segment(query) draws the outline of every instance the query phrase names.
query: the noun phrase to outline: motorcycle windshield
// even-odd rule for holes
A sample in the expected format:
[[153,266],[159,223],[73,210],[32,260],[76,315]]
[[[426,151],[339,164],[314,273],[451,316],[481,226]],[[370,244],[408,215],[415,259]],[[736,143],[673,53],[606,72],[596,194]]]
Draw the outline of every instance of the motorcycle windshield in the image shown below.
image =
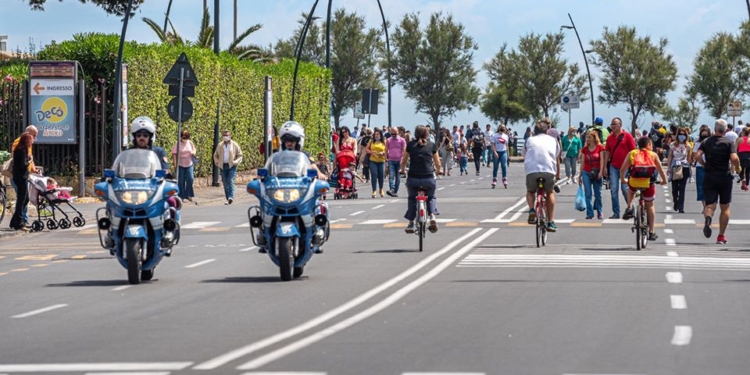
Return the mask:
[[117,156],[112,168],[115,172],[117,177],[129,179],[146,179],[153,178],[157,170],[161,170],[161,164],[156,153],[150,150],[142,149],[130,149],[124,151]]
[[266,164],[266,168],[269,172],[269,175],[284,178],[303,177],[307,175],[307,170],[311,168],[308,156],[302,152],[296,151],[282,151],[273,154]]

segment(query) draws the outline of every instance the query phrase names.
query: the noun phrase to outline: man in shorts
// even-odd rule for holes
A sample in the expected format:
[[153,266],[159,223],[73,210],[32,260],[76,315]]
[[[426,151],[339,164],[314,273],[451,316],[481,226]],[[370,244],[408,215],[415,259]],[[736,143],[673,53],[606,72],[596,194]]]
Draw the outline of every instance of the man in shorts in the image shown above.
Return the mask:
[[[655,214],[654,201],[656,193],[655,185],[653,179],[654,171],[658,172],[661,179],[661,185],[666,185],[667,179],[658,156],[653,150],[652,140],[646,137],[638,138],[637,144],[638,148],[629,152],[620,169],[620,180],[621,184],[627,184],[628,188],[627,197],[627,208],[623,215],[623,220],[629,220],[633,218],[634,214],[634,209],[632,205],[636,191],[643,188],[642,195],[644,200],[647,213],[647,220],[649,227],[649,241],[655,241],[658,237],[655,232]],[[626,182],[626,174],[630,175]]]
[[739,158],[737,154],[736,144],[724,136],[727,131],[728,124],[725,119],[720,119],[715,122],[713,135],[702,142],[693,159],[704,166],[703,192],[705,205],[703,213],[705,218],[703,233],[706,238],[710,238],[712,233],[711,225],[713,216],[718,201],[720,208],[719,234],[717,238],[717,244],[726,244],[725,232],[730,218],[730,209],[733,181],[730,168],[730,162],[735,169],[739,170]]
[[544,179],[543,187],[547,195],[547,205],[546,203],[548,221],[546,229],[550,232],[556,232],[557,228],[554,222],[554,216],[555,198],[554,194],[555,182],[555,177],[558,172],[558,162],[561,152],[560,144],[557,139],[547,134],[550,127],[549,123],[545,121],[538,121],[534,128],[534,136],[530,137],[525,143],[522,151],[524,158],[524,166],[526,177],[526,184],[527,192],[526,197],[529,208],[528,223],[533,225],[536,221],[535,200],[535,196],[538,186],[537,180],[540,178]]

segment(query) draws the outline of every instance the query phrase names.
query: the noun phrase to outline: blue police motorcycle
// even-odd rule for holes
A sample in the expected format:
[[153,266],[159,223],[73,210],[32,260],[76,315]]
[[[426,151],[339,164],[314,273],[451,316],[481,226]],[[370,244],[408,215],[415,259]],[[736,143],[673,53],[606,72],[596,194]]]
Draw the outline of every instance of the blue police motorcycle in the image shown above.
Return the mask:
[[[260,204],[249,208],[248,213],[253,243],[266,251],[273,262],[279,267],[281,279],[287,281],[302,276],[305,266],[317,250],[327,241],[329,233],[329,220],[327,205],[317,199],[328,191],[330,185],[324,181],[316,180],[317,171],[311,168],[308,156],[302,152],[288,150],[275,153],[269,159],[264,168],[258,169],[258,179],[248,183],[247,191],[258,198]],[[259,232],[256,237],[255,230]]]
[[[100,244],[111,252],[128,272],[128,280],[131,285],[152,279],[156,268],[165,255],[170,256],[172,247],[179,242],[180,226],[178,187],[176,183],[165,180],[167,170],[162,170],[160,160],[153,151],[141,149],[130,149],[120,153],[113,164],[113,168],[104,171],[104,181],[95,184],[95,193],[106,202],[106,207],[100,208],[96,212]],[[173,196],[177,203],[176,207],[170,207],[166,200]]]

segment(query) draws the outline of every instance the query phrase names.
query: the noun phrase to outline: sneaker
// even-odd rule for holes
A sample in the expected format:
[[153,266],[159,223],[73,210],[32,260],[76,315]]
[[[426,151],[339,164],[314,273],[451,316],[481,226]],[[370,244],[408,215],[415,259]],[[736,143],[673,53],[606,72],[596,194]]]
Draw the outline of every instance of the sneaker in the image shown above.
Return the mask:
[[415,231],[415,226],[414,221],[409,221],[409,222],[406,228],[405,227],[405,232],[408,234],[413,234]]
[[480,172],[478,170],[476,173],[476,176],[480,176]]
[[724,235],[718,235],[716,243],[719,244],[727,244],[727,241]]
[[380,189],[379,192],[380,196],[383,197],[384,197],[384,193],[383,189]]
[[530,224],[535,224],[536,222],[536,214],[534,209],[530,209],[528,213],[528,215],[527,222]]
[[371,196],[372,198],[376,198],[376,191],[373,191]]
[[549,221],[547,224],[547,231],[550,232],[556,232],[557,230],[557,228],[554,222],[553,221]]
[[711,225],[712,221],[712,218],[708,216],[706,216],[705,219],[705,221],[703,229],[703,233],[706,238],[710,238],[712,233]]
[[598,220],[602,220],[603,218],[603,216],[601,212],[597,213],[597,218]]
[[617,214],[613,214],[613,215],[608,218],[610,219],[620,219],[620,216]]
[[648,240],[651,241],[656,241],[658,239],[658,235],[654,232],[650,232],[648,235]]
[[628,207],[625,211],[622,218],[624,220],[631,220],[634,216],[634,209],[631,205],[631,207]]
[[388,190],[386,193],[387,195],[391,197],[395,197],[395,194],[391,191],[393,190]]
[[430,215],[429,219],[428,230],[432,233],[434,233],[438,231],[438,228],[436,220],[435,215]]
[[233,202],[233,198],[229,198],[227,201],[227,202],[230,206]]
[[586,216],[585,219],[588,220],[592,220],[593,218],[593,216]]

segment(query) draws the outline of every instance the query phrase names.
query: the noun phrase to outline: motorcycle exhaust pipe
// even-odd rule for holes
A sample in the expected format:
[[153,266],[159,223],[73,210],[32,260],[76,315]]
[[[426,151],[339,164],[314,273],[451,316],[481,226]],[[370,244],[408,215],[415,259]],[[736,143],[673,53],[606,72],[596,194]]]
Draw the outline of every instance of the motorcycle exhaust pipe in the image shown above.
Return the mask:
[[314,219],[316,225],[319,226],[324,226],[327,224],[328,220],[326,216],[322,214],[318,214],[320,215],[316,215]]
[[176,222],[172,219],[168,219],[164,221],[163,226],[165,230],[170,231],[170,232],[175,230],[176,228]]
[[258,215],[257,215],[250,218],[250,223],[251,227],[255,228],[259,228],[261,227],[263,223],[262,218]]
[[111,225],[111,221],[107,218],[102,218],[97,221],[98,228],[101,230],[107,230],[109,229]]

